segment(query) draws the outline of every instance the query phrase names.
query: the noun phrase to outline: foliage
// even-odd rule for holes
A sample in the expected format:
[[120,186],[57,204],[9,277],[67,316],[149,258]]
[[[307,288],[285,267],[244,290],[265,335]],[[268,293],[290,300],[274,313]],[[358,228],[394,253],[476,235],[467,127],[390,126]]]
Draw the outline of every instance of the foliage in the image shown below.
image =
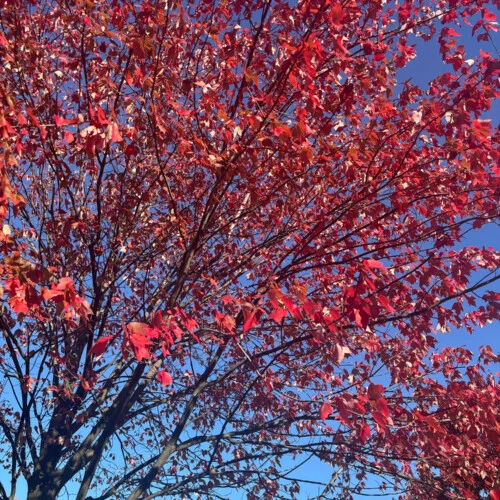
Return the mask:
[[[403,2],[312,0],[3,0],[0,5],[0,133],[2,144],[0,189],[2,306],[0,358],[2,458],[4,468],[11,471],[10,499],[21,475],[28,481],[28,499],[55,499],[68,489],[80,499],[220,498],[246,493],[247,498],[297,498],[301,484],[314,485],[321,498],[348,498],[379,479],[380,487],[413,498],[500,498],[500,388],[486,366],[500,358],[486,346],[476,360],[468,349],[438,346],[438,332],[463,327],[471,331],[499,317],[500,296],[488,286],[498,279],[499,251],[460,244],[464,234],[498,220],[499,131],[483,116],[499,93],[499,62],[487,50],[496,17],[487,1],[416,0]],[[401,69],[416,56],[416,40],[437,40],[446,70],[425,88],[401,79]],[[329,464],[332,478],[309,477],[296,467],[309,460]],[[458,42],[461,33],[485,43],[479,56],[471,60]]]

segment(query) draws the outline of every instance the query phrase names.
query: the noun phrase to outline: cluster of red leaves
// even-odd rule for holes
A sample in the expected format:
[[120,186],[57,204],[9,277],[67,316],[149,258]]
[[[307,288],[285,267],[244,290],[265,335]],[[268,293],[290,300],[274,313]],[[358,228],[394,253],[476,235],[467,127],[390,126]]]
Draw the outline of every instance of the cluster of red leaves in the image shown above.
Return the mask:
[[[250,499],[297,493],[297,482],[280,470],[282,456],[308,455],[338,469],[338,495],[362,491],[370,474],[378,474],[413,498],[499,498],[500,443],[499,385],[486,366],[499,360],[489,347],[483,348],[476,365],[469,350],[438,348],[437,333],[459,327],[472,330],[500,317],[499,292],[479,290],[498,279],[500,252],[490,248],[460,247],[464,234],[498,219],[500,132],[484,115],[500,92],[498,60],[484,49],[474,61],[459,42],[463,23],[481,43],[498,28],[488,1],[339,2],[335,0],[134,1],[124,0],[0,1],[0,141],[0,218],[6,223],[0,234],[1,269],[6,306],[0,324],[6,342],[0,346],[0,372],[19,397],[0,400],[7,458],[27,476],[31,499],[42,491],[53,499],[69,480],[83,470],[78,499],[87,497],[94,477],[104,498],[199,494],[240,486]],[[399,71],[418,55],[415,37],[436,41],[447,71],[422,88],[410,81],[398,82]],[[121,457],[115,470],[102,465],[115,462],[112,435],[120,439]],[[476,272],[487,276],[476,284]]]

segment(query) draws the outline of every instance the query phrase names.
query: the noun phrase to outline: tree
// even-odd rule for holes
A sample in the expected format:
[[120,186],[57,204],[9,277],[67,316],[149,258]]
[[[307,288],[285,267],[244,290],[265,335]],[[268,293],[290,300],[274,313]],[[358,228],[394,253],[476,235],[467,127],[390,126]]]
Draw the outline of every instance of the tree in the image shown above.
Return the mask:
[[[500,389],[488,365],[500,359],[488,346],[475,358],[467,348],[442,348],[438,332],[460,327],[470,330],[499,318],[500,294],[487,288],[498,279],[499,251],[463,245],[464,234],[499,220],[499,131],[483,116],[499,93],[499,62],[488,51],[496,17],[487,1],[416,0],[412,2],[309,0],[2,0],[0,11],[0,124],[2,143],[0,191],[2,304],[0,357],[2,461],[12,483],[3,485],[2,498],[13,498],[21,475],[27,480],[29,500],[61,498],[68,486],[77,499],[227,498],[246,493],[247,498],[296,498],[301,484],[316,483],[321,498],[348,498],[380,478],[380,487],[416,498],[500,498]],[[416,39],[437,40],[447,70],[423,88],[400,77],[401,70],[416,54]],[[331,478],[304,477],[296,467],[310,459],[331,465]],[[476,37],[485,49],[471,60],[457,40],[461,33]]]

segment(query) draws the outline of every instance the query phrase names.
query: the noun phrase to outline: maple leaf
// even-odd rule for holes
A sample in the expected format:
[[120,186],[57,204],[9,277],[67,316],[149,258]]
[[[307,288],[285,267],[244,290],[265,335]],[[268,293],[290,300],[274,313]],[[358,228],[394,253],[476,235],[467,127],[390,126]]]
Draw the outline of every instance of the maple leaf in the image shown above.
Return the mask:
[[382,385],[378,384],[373,384],[371,383],[368,388],[367,394],[368,394],[369,399],[376,401],[380,398],[385,391],[384,387]]
[[319,415],[321,420],[325,421],[328,416],[333,413],[333,409],[331,405],[327,402],[324,402],[321,406],[319,411]]
[[344,17],[344,15],[341,3],[336,3],[330,7],[330,18],[333,26],[337,28],[342,28],[341,20],[342,21]]
[[243,332],[246,333],[250,329],[258,325],[260,314],[261,316],[262,310],[259,308],[255,308],[252,304],[247,302],[243,304],[242,311],[244,318],[243,328]]
[[139,334],[133,334],[128,337],[129,342],[132,346],[135,356],[139,362],[144,359],[148,359],[150,356],[150,351],[149,349],[153,342],[143,335]]
[[95,342],[91,348],[88,353],[88,355],[94,355],[96,360],[100,359],[104,353],[109,343],[113,338],[113,336],[106,336],[99,339]]
[[106,141],[109,142],[122,142],[123,138],[120,133],[118,125],[116,123],[112,123],[107,126],[106,137]]
[[346,354],[350,354],[351,350],[347,347],[336,344],[334,347],[335,362],[336,364],[340,364],[343,360]]
[[166,386],[172,384],[173,382],[171,375],[167,372],[161,369],[158,373],[157,377],[159,382],[164,386]]
[[360,428],[358,432],[358,436],[362,444],[365,445],[367,440],[370,436],[371,434],[371,430],[369,426],[365,423],[363,423]]
[[140,322],[131,322],[126,325],[126,339],[131,344],[134,354],[138,361],[149,358],[150,356],[150,352],[149,348],[153,345],[153,341],[149,339],[151,330],[147,324]]
[[368,269],[379,269],[385,271],[386,271],[386,268],[383,263],[380,262],[373,259],[365,259],[363,263]]
[[287,316],[288,315],[288,311],[284,308],[280,307],[277,307],[269,316],[269,318],[274,320],[276,323],[281,324],[283,318]]

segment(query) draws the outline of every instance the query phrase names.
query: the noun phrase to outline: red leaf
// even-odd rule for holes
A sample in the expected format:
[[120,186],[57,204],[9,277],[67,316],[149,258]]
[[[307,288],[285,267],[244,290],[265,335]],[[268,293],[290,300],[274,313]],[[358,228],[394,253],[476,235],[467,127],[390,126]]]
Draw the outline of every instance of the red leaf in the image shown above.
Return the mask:
[[328,416],[333,413],[333,409],[331,405],[327,402],[324,402],[321,406],[319,413],[321,420],[325,421]]
[[395,310],[393,306],[391,304],[389,300],[386,296],[382,295],[378,295],[377,298],[381,305],[382,304],[388,312],[393,313],[395,312]]
[[113,339],[113,336],[106,336],[96,341],[89,351],[88,356],[92,354],[98,359],[102,356],[106,349],[109,342],[109,341]]
[[54,116],[54,121],[57,127],[59,127],[72,123],[72,121],[62,118],[58,116]]
[[365,329],[367,325],[367,321],[364,321],[364,319],[360,313],[361,312],[357,309],[354,309],[353,311],[354,319],[355,323],[361,328]]
[[376,406],[377,410],[383,414],[386,418],[390,418],[390,412],[385,399],[381,397],[378,397],[376,401]]
[[134,334],[129,337],[130,344],[131,343],[136,357],[138,361],[141,361],[142,359],[149,358],[150,354],[149,349],[153,342],[143,335],[139,334]]
[[163,328],[164,324],[163,319],[163,315],[161,311],[155,311],[157,312],[153,313],[152,320],[151,320],[153,327],[158,329],[160,330]]
[[9,299],[9,304],[13,312],[17,313],[18,314],[20,313],[25,314],[29,312],[29,309],[24,298],[23,298],[15,296]]
[[164,386],[166,386],[172,384],[173,382],[171,375],[171,374],[163,370],[161,370],[160,372],[159,370],[157,377],[159,382]]
[[261,310],[250,305],[242,307],[242,312],[244,317],[243,332],[245,333],[252,328],[258,324],[259,317],[261,313]]
[[368,388],[368,398],[375,401],[379,399],[385,391],[384,387],[382,385],[378,384],[373,384],[371,383]]
[[138,361],[150,357],[149,347],[152,345],[152,341],[148,338],[152,329],[147,324],[140,322],[131,322],[126,327],[126,338],[132,346],[135,355]]
[[198,323],[193,319],[188,316],[184,311],[181,311],[181,322],[184,327],[192,334],[193,334],[194,330],[198,327]]
[[488,140],[491,136],[491,125],[490,120],[485,120],[475,119],[472,123],[473,130],[477,138],[481,142]]
[[379,269],[385,271],[387,270],[383,263],[379,261],[372,259],[365,259],[363,263],[366,267],[373,269]]
[[341,20],[342,22],[344,16],[342,6],[339,2],[338,4],[332,6],[330,12],[330,18],[333,26],[337,28],[341,28],[342,27]]
[[225,304],[231,303],[235,302],[235,299],[232,297],[228,295],[225,295],[221,297],[222,302]]
[[184,333],[182,329],[179,326],[176,321],[172,319],[170,322],[170,329],[174,334],[177,339],[180,339]]
[[358,436],[362,444],[364,445],[371,434],[371,430],[369,426],[365,422],[361,427],[358,432]]
[[234,331],[236,324],[234,317],[220,313],[216,310],[215,315],[216,319],[220,327],[227,331],[231,333],[234,333]]
[[66,142],[70,144],[74,141],[74,137],[72,133],[68,131],[66,131],[64,135],[64,138]]
[[74,283],[72,279],[67,277],[62,277],[64,278],[60,278],[58,284],[56,285],[56,289],[59,290],[64,291],[68,290],[69,291],[74,291]]
[[276,323],[281,324],[283,318],[287,316],[288,312],[285,308],[279,307],[278,306],[269,316],[269,318],[275,321]]
[[494,21],[498,18],[497,17],[493,12],[489,11],[485,11],[483,15],[484,19],[489,22]]
[[372,416],[375,421],[380,427],[385,428],[387,424],[387,418],[380,412],[375,410],[375,411],[372,412]]
[[500,490],[490,490],[489,494],[491,499],[492,500],[500,500]]

